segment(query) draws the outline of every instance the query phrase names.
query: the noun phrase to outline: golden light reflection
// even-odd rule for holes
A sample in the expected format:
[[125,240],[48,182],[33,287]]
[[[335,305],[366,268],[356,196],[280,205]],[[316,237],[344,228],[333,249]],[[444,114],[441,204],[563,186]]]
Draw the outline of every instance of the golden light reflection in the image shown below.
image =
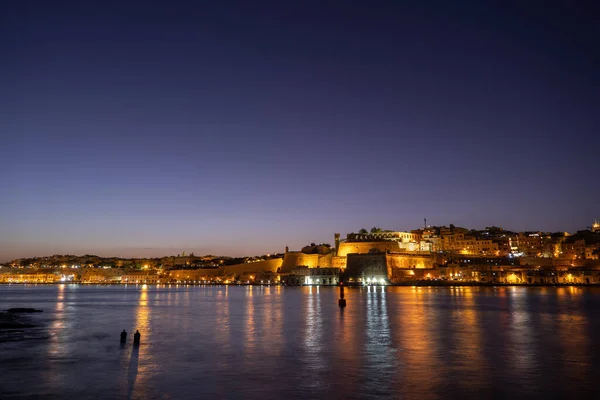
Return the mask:
[[263,297],[263,307],[261,329],[264,335],[268,335],[271,339],[267,342],[263,341],[263,345],[261,347],[261,353],[271,356],[275,361],[281,354],[285,345],[285,339],[282,335],[274,333],[283,331],[283,303],[281,295],[274,293],[280,289],[277,288],[265,287],[265,297]]
[[312,287],[308,287],[309,295],[307,299],[305,311],[306,315],[305,345],[310,349],[314,349],[314,346],[321,346],[318,342],[318,338],[321,333],[321,329],[322,321],[320,317],[320,311],[321,307],[320,298],[317,293],[314,293]]
[[557,289],[557,297],[559,309],[559,313],[556,317],[553,322],[555,324],[561,346],[562,354],[557,354],[563,361],[561,364],[563,368],[562,373],[569,381],[575,381],[591,373],[590,366],[592,363],[590,359],[592,352],[591,344],[589,340],[589,327],[590,321],[582,315],[580,304],[581,298],[584,294],[584,290],[578,287],[571,286]]
[[[373,287],[373,291],[369,290],[367,296],[366,313],[367,313],[365,349],[368,355],[369,364],[374,365],[394,365],[394,357],[391,334],[390,323],[387,311],[387,294],[384,287],[381,288],[385,290],[378,291],[377,287]],[[385,386],[390,385],[392,378],[391,374],[382,380],[381,384]],[[388,388],[382,387],[383,391],[390,391],[389,386]]]
[[534,348],[535,342],[533,323],[530,312],[528,311],[527,304],[528,295],[524,292],[518,295],[512,294],[509,302],[508,321],[509,327],[508,331],[511,345],[509,347],[511,355],[510,359],[515,364],[510,368],[516,368],[526,370],[533,368],[537,361],[535,358],[536,353]]
[[[333,345],[341,363],[350,370],[359,371],[363,361],[361,357],[362,353],[361,349],[364,344],[361,335],[362,330],[358,328],[365,325],[363,318],[365,314],[360,299],[363,295],[362,289],[358,290],[349,289],[345,291],[345,297],[348,303],[348,307],[337,311],[336,325],[335,329],[336,335],[332,345]],[[358,379],[349,379],[344,382],[344,389],[351,393],[358,387]],[[337,298],[339,292],[337,289],[335,298]]]
[[310,285],[307,289],[308,293],[305,292],[305,317],[303,318],[305,322],[303,343],[304,345],[304,353],[310,369],[316,373],[325,372],[326,364],[323,357],[324,346],[323,339],[323,323],[321,305],[321,297]]
[[[57,285],[56,301],[49,330],[50,336],[48,342],[47,357],[50,359],[59,359],[69,357],[71,351],[70,347],[72,342],[68,340],[69,328],[68,318],[65,311],[66,295],[67,288],[65,284]],[[62,375],[60,371],[60,367],[55,363],[50,363],[49,366],[42,371],[43,379],[49,381],[57,379],[61,379]]]
[[247,300],[246,298],[245,334],[244,347],[251,355],[255,348],[257,340],[256,328],[255,313],[254,295],[253,293],[254,289],[252,285],[245,287],[247,288],[246,292]]
[[51,331],[53,334],[50,339],[49,354],[52,356],[59,356],[60,352],[66,351],[66,347],[68,343],[61,342],[62,330],[66,328],[65,323],[66,318],[64,314],[65,306],[65,292],[66,284],[59,284],[57,287],[57,294],[54,319],[51,324]]
[[[136,309],[134,325],[129,333],[128,342],[133,340],[133,336],[137,329],[141,335],[140,347],[131,347],[131,351],[125,359],[127,363],[127,390],[129,398],[138,397],[142,394],[147,383],[152,379],[151,372],[154,366],[152,343],[151,310],[149,304],[149,286],[145,284],[141,285],[136,285],[136,291],[139,287],[140,292]],[[156,292],[152,295],[156,296]]]
[[453,293],[456,305],[452,312],[451,318],[451,322],[454,327],[453,329],[456,333],[455,338],[454,348],[458,350],[456,353],[457,363],[461,366],[461,370],[474,379],[468,384],[471,388],[477,385],[484,385],[487,381],[487,360],[482,356],[483,341],[482,328],[479,319],[479,315],[475,299],[480,297],[479,288],[467,287],[458,287]]
[[[214,325],[215,331],[215,339],[221,349],[226,350],[232,349],[231,332],[230,308],[232,305],[228,298],[229,296],[229,288],[226,286],[223,291],[219,291],[216,304],[216,320]],[[220,368],[234,368],[234,366],[230,365],[231,360],[227,357],[219,357],[218,362]]]
[[135,326],[133,328],[133,333],[135,330],[139,330],[142,335],[142,340],[147,341],[151,338],[150,315],[150,307],[148,307],[148,286],[144,284],[141,287],[140,296],[138,302],[138,306],[136,310],[135,322]]
[[422,395],[422,399],[437,398],[433,390],[440,384],[440,376],[439,371],[445,367],[440,361],[440,354],[437,333],[442,328],[438,325],[442,323],[441,310],[431,307],[427,302],[436,294],[413,287],[412,289],[399,288],[395,294],[397,296],[400,308],[396,310],[397,321],[394,325],[399,328],[392,331],[397,348],[396,356],[401,367],[399,369],[401,376],[397,377],[399,381],[418,381],[421,386],[419,390]]
[[[133,348],[131,356],[135,361],[135,378],[129,381],[130,391],[134,390],[139,393],[139,390],[143,390],[144,385],[151,379],[150,373],[153,366],[152,337],[151,308],[149,298],[150,287],[145,284],[140,286],[140,294],[135,316],[135,323],[130,334],[133,341],[133,335],[137,329],[141,335],[141,345],[137,348]],[[157,296],[154,292],[153,296]],[[132,369],[130,373],[134,372]]]

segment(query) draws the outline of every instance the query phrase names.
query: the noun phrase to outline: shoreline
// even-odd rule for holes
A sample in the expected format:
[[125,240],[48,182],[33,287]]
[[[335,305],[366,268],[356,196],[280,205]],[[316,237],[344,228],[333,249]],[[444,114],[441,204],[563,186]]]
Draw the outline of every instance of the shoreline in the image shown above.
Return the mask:
[[[349,284],[343,285],[347,288],[376,287],[386,286],[387,287],[573,287],[600,287],[600,283],[527,283],[523,284],[505,283],[464,282],[440,282],[436,283],[412,281],[410,282],[405,282],[382,285],[355,285]],[[0,282],[0,286],[21,285],[46,285],[50,286],[63,285],[128,286],[126,285],[137,286],[141,285],[154,286],[220,286],[271,286],[294,287],[329,287],[336,288],[340,285],[292,285],[270,284],[263,284],[231,283],[227,284],[223,283],[103,283],[81,282],[54,282],[50,283],[36,282]]]

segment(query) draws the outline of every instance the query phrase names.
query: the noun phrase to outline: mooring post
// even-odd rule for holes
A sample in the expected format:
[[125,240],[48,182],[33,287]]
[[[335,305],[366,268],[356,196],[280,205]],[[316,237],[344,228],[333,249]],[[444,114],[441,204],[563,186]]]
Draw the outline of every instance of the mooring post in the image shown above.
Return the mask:
[[346,305],[346,300],[344,297],[344,289],[343,282],[340,282],[340,297],[338,303],[339,307],[344,308]]
[[127,333],[125,329],[121,332],[120,337],[120,342],[121,344],[125,344],[126,342]]
[[140,344],[141,335],[137,329],[134,335],[134,344],[135,346],[139,346]]

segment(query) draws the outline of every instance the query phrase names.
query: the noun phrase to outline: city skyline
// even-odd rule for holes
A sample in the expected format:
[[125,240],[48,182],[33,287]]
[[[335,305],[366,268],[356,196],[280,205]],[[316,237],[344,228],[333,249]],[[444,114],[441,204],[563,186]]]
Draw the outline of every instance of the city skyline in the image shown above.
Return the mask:
[[[75,251],[64,248],[55,248],[43,254],[31,254],[15,256],[5,260],[0,260],[2,264],[17,259],[40,258],[61,254],[79,256],[92,255],[105,258],[119,258],[134,259],[174,257],[194,255],[198,257],[210,255],[220,257],[250,257],[263,255],[284,254],[283,249],[273,249],[271,245],[263,243],[263,248],[270,250],[254,252],[250,249],[247,253],[242,250],[244,246],[236,248],[233,243],[231,250],[213,251],[209,248],[204,248],[200,246],[192,246],[184,248],[168,247],[156,247],[124,248],[110,249],[93,248]],[[480,229],[453,224],[435,225],[427,224],[427,229],[434,229],[454,227],[467,230],[480,232],[490,228],[499,228],[508,233],[516,234],[541,232],[545,234],[564,233],[570,235],[584,231],[598,232],[600,222],[595,219],[589,225],[573,231],[558,230],[554,231],[534,230],[516,231],[492,224]],[[321,240],[310,240],[303,243],[293,243],[284,245],[285,250],[292,249],[298,250],[307,245],[316,243],[334,245],[335,239],[331,233],[328,238]],[[354,234],[360,235],[362,228],[366,230],[368,235],[373,228],[381,232],[404,232],[419,231],[426,227],[424,223],[421,227],[405,230],[396,230],[375,226],[371,228],[364,227],[344,233],[347,235]],[[324,236],[322,233],[315,236]]]
[[597,166],[599,144],[597,32],[592,4],[550,3],[543,8],[530,4],[507,4],[498,9],[475,1],[452,5],[440,1],[420,4],[326,5],[198,4],[152,1],[140,5],[106,2],[101,7],[73,2],[23,2],[4,4],[1,27],[6,61],[0,68],[4,95],[0,99],[0,128],[6,138],[0,152],[2,198],[0,244],[0,260],[58,253],[85,253],[148,257],[183,251],[232,255],[263,254],[313,242],[330,242],[332,232],[350,232],[373,226],[394,229],[418,229],[425,217],[434,225],[454,225],[480,229],[493,224],[514,231],[578,231],[600,217]]

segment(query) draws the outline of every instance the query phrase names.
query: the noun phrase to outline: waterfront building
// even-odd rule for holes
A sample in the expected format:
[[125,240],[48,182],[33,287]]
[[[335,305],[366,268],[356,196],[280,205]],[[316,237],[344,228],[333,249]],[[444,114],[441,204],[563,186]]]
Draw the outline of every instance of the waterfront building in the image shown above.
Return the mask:
[[166,279],[160,276],[157,271],[137,271],[135,272],[128,272],[122,275],[121,279],[121,283],[128,284],[154,284],[165,283]]
[[329,286],[338,285],[340,281],[340,268],[327,268],[329,267],[322,268],[318,267],[314,268],[304,267],[297,267],[292,269],[291,273],[282,278],[282,282],[288,285],[316,285]]
[[73,279],[71,275],[68,278],[64,275],[49,271],[31,271],[27,269],[16,269],[12,268],[6,269],[4,267],[0,273],[0,283],[50,283],[65,282]]

